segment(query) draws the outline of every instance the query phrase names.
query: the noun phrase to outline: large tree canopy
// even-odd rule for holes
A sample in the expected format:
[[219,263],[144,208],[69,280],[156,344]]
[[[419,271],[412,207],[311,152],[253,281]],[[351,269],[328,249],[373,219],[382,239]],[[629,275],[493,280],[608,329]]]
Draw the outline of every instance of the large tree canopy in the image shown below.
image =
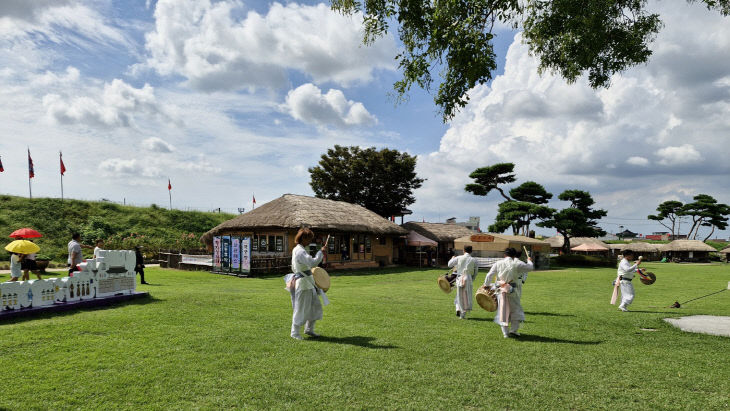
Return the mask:
[[607,215],[605,210],[592,208],[595,202],[587,191],[577,190],[566,190],[557,197],[561,200],[571,202],[568,207],[554,213],[552,217],[536,224],[539,226],[555,228],[564,238],[563,253],[570,253],[570,238],[575,237],[597,237],[605,235],[605,231],[600,228],[597,224],[599,219]]
[[359,204],[385,217],[398,214],[406,207],[416,201],[412,191],[422,186],[424,180],[416,176],[415,169],[417,157],[386,148],[378,151],[373,147],[363,149],[359,147],[345,147],[336,145],[321,156],[318,166],[310,168],[311,180],[310,184],[317,197]]
[[[649,215],[648,219],[657,221],[665,227],[671,230],[672,238],[677,234],[675,229],[677,221],[682,214],[683,203],[675,200],[669,200],[660,204],[657,208],[658,213],[655,215]],[[664,222],[664,220],[668,220],[671,226]]]
[[727,227],[728,218],[726,216],[730,214],[730,208],[727,204],[718,203],[714,197],[706,194],[699,194],[694,197],[694,202],[686,204],[682,207],[680,213],[684,216],[689,216],[692,220],[692,225],[686,237],[696,239],[701,226],[712,227],[711,233],[705,238],[705,242],[714,232],[715,228],[724,229]]
[[[404,77],[393,85],[399,98],[403,98],[414,83],[427,90],[431,89],[435,70],[442,79],[433,101],[441,108],[444,121],[451,119],[469,100],[467,92],[476,85],[490,81],[496,66],[496,57],[493,47],[493,28],[497,21],[523,30],[523,40],[540,62],[539,69],[557,72],[569,82],[573,82],[586,72],[592,88],[607,87],[613,74],[647,61],[652,53],[648,46],[662,27],[660,16],[647,10],[647,0],[606,0],[596,1],[574,0],[388,0],[332,0],[332,8],[349,15],[362,11],[364,27],[364,44],[370,44],[388,32],[391,24],[396,26],[404,48],[396,57]],[[726,16],[730,13],[730,0],[686,0],[690,3],[698,2]]]

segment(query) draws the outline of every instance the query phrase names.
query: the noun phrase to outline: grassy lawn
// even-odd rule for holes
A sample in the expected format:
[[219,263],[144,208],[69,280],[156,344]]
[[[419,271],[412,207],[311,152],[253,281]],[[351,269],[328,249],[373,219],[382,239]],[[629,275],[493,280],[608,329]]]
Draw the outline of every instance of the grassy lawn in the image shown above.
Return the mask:
[[435,279],[443,271],[396,269],[336,276],[329,294],[331,301],[317,330],[324,338],[298,341],[289,338],[291,312],[289,296],[280,277],[242,279],[205,273],[150,269],[146,279],[153,284],[139,289],[151,292],[152,298],[110,308],[74,312],[0,323],[0,366],[4,376],[0,409],[218,409],[222,408],[287,409],[727,409],[730,405],[730,338],[685,333],[661,321],[666,317],[699,314],[730,315],[730,290],[671,310],[665,306],[725,288],[730,280],[730,265],[644,264],[659,277],[653,286],[636,283],[636,300],[627,314],[608,304],[616,269],[571,269],[532,273],[523,291],[523,302],[527,318],[520,339],[503,339],[492,314],[477,308],[466,321],[455,318],[452,297],[438,290]]

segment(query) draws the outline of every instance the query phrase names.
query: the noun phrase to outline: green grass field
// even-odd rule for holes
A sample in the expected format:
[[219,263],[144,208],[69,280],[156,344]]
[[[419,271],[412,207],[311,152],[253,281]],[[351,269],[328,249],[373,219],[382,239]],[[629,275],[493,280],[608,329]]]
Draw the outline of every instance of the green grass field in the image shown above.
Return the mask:
[[317,330],[324,337],[297,342],[289,337],[291,312],[289,296],[280,277],[242,279],[206,273],[150,269],[147,276],[151,298],[110,308],[72,312],[0,323],[0,368],[4,376],[0,407],[10,409],[414,409],[727,409],[730,405],[730,338],[686,333],[667,325],[662,318],[696,314],[730,315],[730,290],[674,309],[663,307],[728,287],[730,265],[644,264],[659,277],[652,287],[637,283],[633,312],[622,313],[608,303],[615,269],[571,269],[532,273],[523,291],[523,303],[527,318],[520,339],[503,339],[492,314],[477,308],[466,321],[455,318],[452,297],[438,290],[435,279],[442,271],[397,269],[336,275],[329,293],[331,301]]

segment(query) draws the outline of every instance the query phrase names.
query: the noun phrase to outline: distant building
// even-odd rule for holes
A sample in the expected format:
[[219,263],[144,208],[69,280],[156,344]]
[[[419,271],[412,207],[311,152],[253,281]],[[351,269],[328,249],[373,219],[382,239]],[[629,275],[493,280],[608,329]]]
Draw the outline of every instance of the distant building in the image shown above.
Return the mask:
[[631,239],[635,238],[640,235],[631,231],[627,229],[619,233],[617,233],[617,236],[621,239]]
[[480,217],[471,216],[468,221],[464,222],[456,222],[456,217],[452,217],[446,220],[446,224],[453,224],[465,227],[475,233],[481,233],[480,226]]

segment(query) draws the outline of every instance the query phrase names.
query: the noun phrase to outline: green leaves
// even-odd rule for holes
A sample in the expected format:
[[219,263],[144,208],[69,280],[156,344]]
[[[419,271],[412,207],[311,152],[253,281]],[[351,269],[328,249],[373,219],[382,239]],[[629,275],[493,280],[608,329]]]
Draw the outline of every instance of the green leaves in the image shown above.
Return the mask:
[[[493,44],[493,29],[496,21],[523,30],[523,40],[540,62],[539,67],[541,71],[555,72],[571,83],[586,73],[591,87],[609,87],[611,76],[634,66],[647,62],[651,54],[649,46],[662,26],[659,15],[646,11],[647,0],[600,0],[594,1],[572,0],[399,0],[366,0],[364,4],[351,0],[332,0],[332,8],[344,14],[351,15],[359,11],[363,11],[364,43],[369,45],[388,32],[390,23],[395,24],[404,49],[396,58],[403,77],[393,85],[399,100],[403,100],[413,83],[429,92],[436,72],[442,78],[433,101],[440,107],[443,122],[449,121],[469,100],[468,91],[476,85],[491,81],[493,72],[497,67]],[[702,0],[706,7],[725,15],[730,14],[730,0]]]
[[363,149],[359,147],[346,147],[335,145],[333,149],[328,149],[327,153],[322,155],[318,166],[309,169],[311,177],[310,185],[317,197],[359,204],[385,217],[397,214],[404,208],[416,201],[412,191],[422,186],[424,179],[416,177],[415,168],[417,157],[391,149],[377,150],[373,147]]

